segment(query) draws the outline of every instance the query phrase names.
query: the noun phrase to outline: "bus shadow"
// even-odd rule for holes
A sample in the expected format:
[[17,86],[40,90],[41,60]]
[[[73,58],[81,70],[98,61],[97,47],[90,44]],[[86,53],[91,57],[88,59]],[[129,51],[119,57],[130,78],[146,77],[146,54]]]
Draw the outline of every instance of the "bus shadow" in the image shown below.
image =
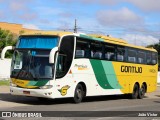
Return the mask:
[[48,105],[61,104],[74,103],[71,101],[73,100],[69,98],[61,99],[47,99],[39,100],[38,98],[34,97],[21,96],[15,95],[14,96],[8,93],[0,93],[0,103],[1,101],[8,102],[17,103],[21,104],[30,105]]
[[153,101],[156,103],[160,103],[160,101]]
[[160,97],[160,95],[156,95],[154,96]]
[[[90,97],[86,97],[83,102],[92,102],[105,101],[118,100],[122,100],[122,99],[126,100],[124,99],[129,100],[135,100],[130,98],[132,97],[129,95],[107,95],[105,96],[98,96]],[[144,98],[148,98],[146,95]]]
[[[39,100],[39,99],[34,97],[18,96],[14,95],[13,97],[11,94],[7,93],[0,93],[0,101],[4,101],[9,102],[16,103],[32,105],[52,105],[56,104],[54,105],[61,104],[74,104],[73,100],[72,98],[56,99],[45,99]],[[97,102],[108,101],[115,100],[128,99],[129,101],[130,97],[127,95],[110,95],[108,96],[100,96],[88,97],[84,98],[83,103],[92,102]]]

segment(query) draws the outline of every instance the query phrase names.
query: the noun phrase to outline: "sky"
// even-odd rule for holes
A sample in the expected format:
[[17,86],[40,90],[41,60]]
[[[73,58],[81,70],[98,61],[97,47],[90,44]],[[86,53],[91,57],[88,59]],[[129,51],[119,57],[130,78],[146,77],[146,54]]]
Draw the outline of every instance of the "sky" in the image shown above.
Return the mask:
[[0,0],[0,22],[6,22],[23,24],[24,27],[27,28],[45,30],[68,30],[73,32],[75,19],[77,20],[77,24],[78,32],[89,34],[95,34],[110,35],[114,37],[124,39],[130,43],[136,45],[144,46],[152,44],[158,43],[160,39],[160,0]]

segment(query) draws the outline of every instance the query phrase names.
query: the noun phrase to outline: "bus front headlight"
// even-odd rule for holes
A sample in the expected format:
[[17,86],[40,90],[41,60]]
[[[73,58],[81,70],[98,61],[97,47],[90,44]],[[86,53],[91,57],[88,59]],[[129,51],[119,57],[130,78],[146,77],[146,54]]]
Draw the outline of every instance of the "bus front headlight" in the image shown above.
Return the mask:
[[41,86],[40,89],[49,89],[53,87],[52,85],[44,85],[46,86]]
[[17,85],[13,83],[10,83],[10,86],[15,87],[17,87]]

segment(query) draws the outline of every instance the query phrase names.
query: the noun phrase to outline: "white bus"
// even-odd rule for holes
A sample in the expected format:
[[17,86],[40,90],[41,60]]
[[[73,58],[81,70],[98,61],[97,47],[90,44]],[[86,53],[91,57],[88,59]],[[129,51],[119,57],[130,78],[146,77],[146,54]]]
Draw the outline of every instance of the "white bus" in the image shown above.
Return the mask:
[[[12,95],[34,96],[40,98],[65,98],[72,97],[75,103],[80,103],[85,96],[113,95],[118,94],[131,94],[131,97],[135,99],[138,98],[143,98],[146,92],[151,92],[156,90],[157,82],[157,51],[154,49],[145,48],[131,45],[124,41],[123,40],[110,37],[102,36],[90,36],[82,34],[69,33],[61,32],[41,32],[40,34],[36,33],[21,35],[15,48],[12,60],[11,71],[11,78],[10,91]],[[6,49],[2,53],[2,58],[4,58],[5,53]]]

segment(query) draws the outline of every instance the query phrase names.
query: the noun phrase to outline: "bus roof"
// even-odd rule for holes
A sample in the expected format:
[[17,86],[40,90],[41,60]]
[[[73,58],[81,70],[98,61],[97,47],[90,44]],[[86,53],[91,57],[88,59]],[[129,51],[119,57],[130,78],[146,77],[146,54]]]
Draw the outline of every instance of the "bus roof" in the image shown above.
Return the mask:
[[20,35],[23,35],[21,36],[26,35],[34,35],[32,36],[36,35],[34,36],[41,35],[56,35],[61,37],[61,36],[69,34],[73,34],[73,32],[61,31],[44,31],[38,30],[40,31],[32,31],[26,32]]
[[135,48],[146,50],[157,52],[154,48],[148,48],[140,46],[138,46],[130,44],[124,40],[117,38],[113,38],[115,37],[101,35],[93,34],[88,34],[88,35],[86,34],[76,33],[64,31],[32,31],[24,33],[23,32],[22,36],[25,35],[36,35],[34,36],[39,35],[56,35],[61,37],[65,35],[72,35],[72,34],[76,36],[78,36],[82,38],[87,38],[89,40],[94,40],[104,42],[115,44],[119,45],[126,46],[130,47]]

